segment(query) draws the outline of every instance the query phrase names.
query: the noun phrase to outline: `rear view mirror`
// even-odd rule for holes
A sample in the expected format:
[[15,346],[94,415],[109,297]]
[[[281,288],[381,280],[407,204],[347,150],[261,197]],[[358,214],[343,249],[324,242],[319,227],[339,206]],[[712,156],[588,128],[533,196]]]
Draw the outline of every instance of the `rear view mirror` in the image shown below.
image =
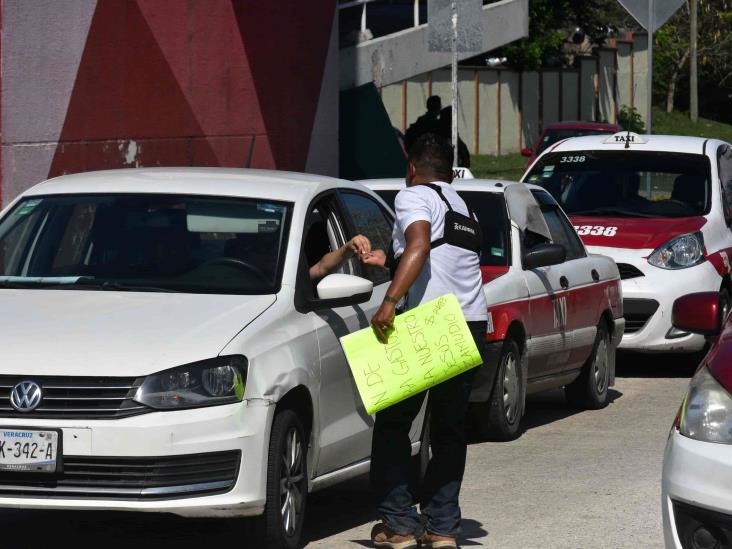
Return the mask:
[[683,296],[675,300],[672,311],[672,324],[677,330],[709,336],[717,335],[720,331],[723,322],[720,304],[720,294],[716,292],[703,292]]
[[555,244],[539,244],[534,246],[524,253],[523,260],[523,269],[530,270],[542,267],[545,267],[562,263],[566,260],[566,250],[563,245]]
[[312,304],[320,308],[326,308],[339,307],[358,304],[368,301],[371,297],[373,289],[373,283],[369,280],[356,276],[344,274],[331,274],[322,279],[317,285],[317,300]]
[[521,149],[521,153],[522,155],[527,157],[531,157],[532,155],[533,154],[531,149],[527,147],[525,147]]

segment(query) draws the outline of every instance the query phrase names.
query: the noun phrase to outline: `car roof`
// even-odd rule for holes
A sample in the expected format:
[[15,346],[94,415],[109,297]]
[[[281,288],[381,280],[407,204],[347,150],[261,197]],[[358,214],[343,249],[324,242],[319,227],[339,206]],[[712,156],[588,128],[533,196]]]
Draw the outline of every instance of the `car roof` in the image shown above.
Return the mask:
[[[461,191],[501,193],[505,192],[506,188],[512,185],[525,185],[532,190],[545,190],[541,187],[536,185],[504,180],[473,179],[471,180],[455,180],[452,184],[456,190]],[[402,178],[385,178],[381,179],[359,180],[357,182],[375,191],[392,190],[402,190],[405,186],[405,180]]]
[[607,131],[609,133],[615,133],[621,129],[618,125],[614,124],[595,122],[573,121],[567,121],[563,122],[558,122],[547,124],[544,128],[545,130],[556,129],[568,129],[591,130]]
[[[548,148],[544,154],[551,152],[559,152],[585,150],[612,151],[620,151],[624,150],[704,154],[706,148],[709,144],[720,145],[724,142],[701,137],[658,135],[646,135],[640,136],[647,143],[633,143],[625,150],[625,143],[608,142],[608,135],[595,135],[569,138],[560,142],[556,146]],[[626,132],[618,132],[624,134]]]
[[228,168],[204,168],[181,167],[177,168],[143,168],[97,171],[60,176],[40,183],[26,191],[22,196],[33,196],[55,194],[128,193],[153,193],[243,197],[292,202],[307,200],[319,193],[334,188],[350,188],[363,190],[362,186],[352,182],[324,176],[281,171]]

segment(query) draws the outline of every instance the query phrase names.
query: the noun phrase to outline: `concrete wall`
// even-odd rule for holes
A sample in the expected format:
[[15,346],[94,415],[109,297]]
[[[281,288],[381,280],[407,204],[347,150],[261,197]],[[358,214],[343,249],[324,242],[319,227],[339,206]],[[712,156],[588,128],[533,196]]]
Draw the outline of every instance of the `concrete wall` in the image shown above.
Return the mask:
[[[264,167],[337,174],[339,69],[335,7],[331,1],[234,2],[227,0],[2,0],[0,61],[1,163],[0,199],[5,204],[24,189],[48,177],[66,173],[105,168],[178,165]],[[272,37],[277,35],[277,47],[272,47]]]
[[[645,118],[645,77],[647,69],[645,35],[630,41],[618,41],[615,47],[601,48],[596,56],[578,58],[578,68],[548,69],[519,73],[504,69],[490,69],[482,67],[461,68],[459,72],[459,133],[473,154],[504,154],[518,152],[521,147],[534,145],[543,126],[551,122],[580,120],[617,122],[617,116],[622,105],[636,106]],[[442,69],[408,80],[406,87],[400,82],[382,87],[382,96],[393,125],[403,131],[425,111],[425,103],[428,95],[441,95],[444,105],[450,102],[449,70]]]

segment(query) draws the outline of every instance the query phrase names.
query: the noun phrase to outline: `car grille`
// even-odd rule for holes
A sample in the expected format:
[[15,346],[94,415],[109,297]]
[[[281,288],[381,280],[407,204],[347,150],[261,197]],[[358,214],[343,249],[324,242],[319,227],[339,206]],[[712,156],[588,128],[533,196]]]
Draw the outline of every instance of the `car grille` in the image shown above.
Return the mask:
[[642,271],[630,264],[618,263],[617,265],[620,275],[621,280],[636,278],[645,276]]
[[15,473],[0,472],[0,496],[16,497],[94,498],[131,500],[152,499],[166,499],[228,491],[234,486],[238,473],[241,454],[239,450],[180,456],[158,457],[95,457],[63,456],[63,471],[58,474]]
[[660,306],[657,301],[649,299],[623,299],[624,318],[626,322],[624,334],[630,334],[635,333],[641,330],[647,323]]
[[[84,419],[115,419],[149,412],[151,409],[132,400],[143,378],[94,377],[0,376],[0,417]],[[14,385],[25,380],[33,380],[42,387],[43,397],[39,407],[29,412],[18,412],[10,405],[10,392]]]

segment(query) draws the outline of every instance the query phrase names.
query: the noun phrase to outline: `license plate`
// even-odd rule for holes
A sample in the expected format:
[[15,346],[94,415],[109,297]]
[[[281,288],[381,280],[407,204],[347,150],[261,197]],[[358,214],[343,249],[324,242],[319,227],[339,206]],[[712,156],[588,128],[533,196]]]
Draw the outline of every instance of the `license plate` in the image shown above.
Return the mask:
[[54,473],[57,469],[57,458],[59,443],[59,431],[32,430],[4,428],[0,428],[0,471],[8,471],[46,473]]

